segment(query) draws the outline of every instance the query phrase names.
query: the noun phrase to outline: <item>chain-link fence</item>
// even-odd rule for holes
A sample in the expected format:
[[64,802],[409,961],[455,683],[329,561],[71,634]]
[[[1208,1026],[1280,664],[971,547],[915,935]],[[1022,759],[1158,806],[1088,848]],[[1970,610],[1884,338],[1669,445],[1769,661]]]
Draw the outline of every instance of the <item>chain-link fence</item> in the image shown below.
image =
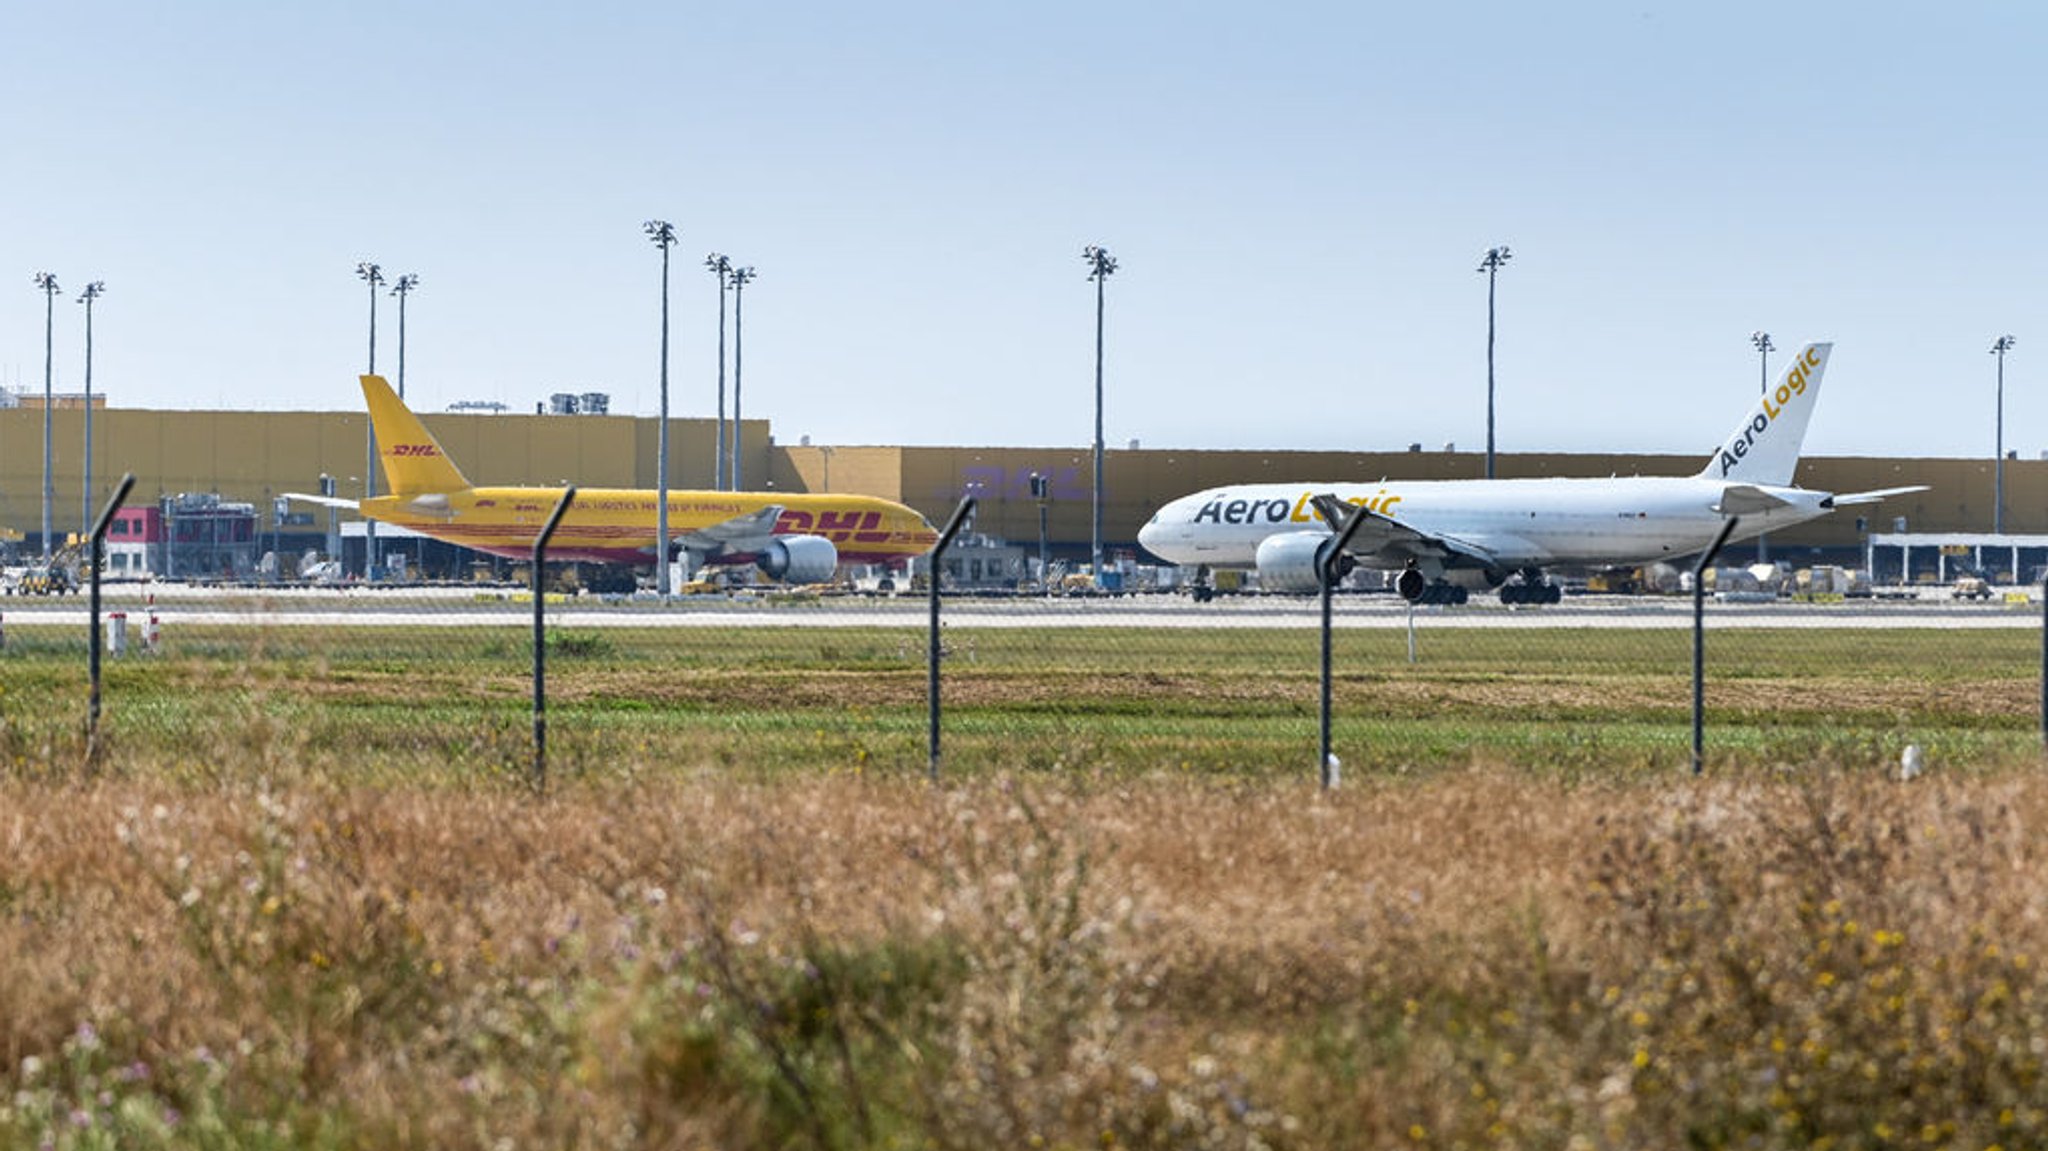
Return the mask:
[[[1319,763],[1320,623],[1316,598],[1263,595],[943,595],[935,648],[922,586],[879,595],[758,586],[673,598],[545,593],[546,705],[555,770],[926,770],[942,729],[947,769],[1314,776]],[[360,773],[531,772],[536,765],[532,586],[525,581],[432,586],[250,586],[107,582],[103,595],[100,737],[110,764],[137,750],[201,775],[231,761]],[[1341,592],[1332,601],[1330,748],[1348,773],[1410,771],[1493,761],[1564,773],[1590,767],[1683,771],[1691,754],[1691,597],[1574,596],[1553,607],[1413,607],[1392,594]],[[1705,762],[1830,760],[1895,764],[1908,746],[1950,761],[1995,762],[2040,752],[2043,625],[2037,592],[2015,589],[1988,601],[1776,598],[1761,602],[1706,601]],[[89,708],[90,613],[83,597],[0,597],[0,693],[8,763],[57,771],[83,759]],[[941,729],[931,725],[933,650],[940,668]]]

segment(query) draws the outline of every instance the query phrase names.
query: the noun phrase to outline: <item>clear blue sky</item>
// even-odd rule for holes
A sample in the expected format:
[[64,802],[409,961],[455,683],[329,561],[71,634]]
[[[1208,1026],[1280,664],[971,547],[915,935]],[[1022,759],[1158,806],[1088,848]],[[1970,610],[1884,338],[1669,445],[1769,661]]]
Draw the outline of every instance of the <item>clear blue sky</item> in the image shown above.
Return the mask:
[[[485,398],[527,407],[552,391],[610,391],[616,411],[653,414],[658,398],[659,260],[641,221],[673,221],[671,404],[676,415],[712,414],[717,291],[701,257],[715,249],[759,270],[746,296],[745,407],[787,442],[1082,446],[1091,438],[1094,299],[1079,250],[1106,244],[1123,265],[1108,285],[1107,440],[1153,447],[1390,449],[1484,444],[1486,285],[1475,264],[1491,244],[1514,250],[1499,283],[1499,444],[1502,450],[1709,452],[1757,391],[1756,328],[1787,350],[1812,337],[1838,342],[1808,452],[1989,456],[1993,442],[1994,337],[2019,337],[2007,363],[2006,444],[2031,459],[2048,446],[2046,9],[2036,4],[1282,4],[1158,3],[294,4],[100,0],[11,6],[0,30],[0,284],[0,384],[42,388],[44,315],[32,272],[58,274],[56,386],[83,384],[82,285],[108,283],[95,312],[95,383],[119,407],[357,409],[369,306],[357,260],[422,277],[408,309],[407,388],[420,409]],[[378,301],[378,364],[396,373],[396,305]]]

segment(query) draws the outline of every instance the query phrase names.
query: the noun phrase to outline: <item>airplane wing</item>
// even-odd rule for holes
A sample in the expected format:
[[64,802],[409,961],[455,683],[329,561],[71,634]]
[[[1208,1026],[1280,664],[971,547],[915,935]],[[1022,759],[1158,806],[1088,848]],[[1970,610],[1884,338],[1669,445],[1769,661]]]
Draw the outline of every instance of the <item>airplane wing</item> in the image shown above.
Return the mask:
[[1487,549],[1449,535],[1426,532],[1378,512],[1337,500],[1332,494],[1312,497],[1311,503],[1319,515],[1336,531],[1353,512],[1367,518],[1354,533],[1347,551],[1372,561],[1371,566],[1399,566],[1409,560],[1431,558],[1456,561],[1486,567],[1500,566],[1497,558]]
[[357,500],[311,494],[287,492],[281,493],[284,499],[301,501],[344,510],[355,511],[360,508]]
[[713,555],[728,551],[751,552],[766,546],[784,509],[781,505],[770,504],[750,513],[672,537],[672,543],[700,552]]
[[1909,486],[1836,495],[1832,497],[1832,504],[1838,507],[1874,503],[1893,496],[1931,490],[1928,485]]
[[1752,485],[1730,485],[1724,489],[1720,501],[1711,509],[1725,516],[1751,515],[1789,506],[1790,502]]

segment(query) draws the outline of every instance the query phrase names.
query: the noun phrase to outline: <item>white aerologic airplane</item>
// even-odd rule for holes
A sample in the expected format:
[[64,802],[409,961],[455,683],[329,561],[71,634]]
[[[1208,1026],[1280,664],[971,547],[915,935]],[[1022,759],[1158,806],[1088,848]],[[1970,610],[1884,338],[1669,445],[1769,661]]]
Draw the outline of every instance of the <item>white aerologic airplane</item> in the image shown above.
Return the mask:
[[1765,394],[1696,475],[1689,477],[1538,478],[1359,483],[1268,483],[1214,488],[1176,499],[1160,509],[1138,534],[1142,546],[1171,564],[1256,570],[1265,590],[1306,592],[1319,589],[1318,551],[1332,534],[1331,520],[1356,506],[1368,518],[1354,533],[1343,565],[1403,570],[1397,587],[1412,602],[1463,603],[1469,591],[1498,586],[1505,603],[1557,603],[1560,589],[1544,577],[1544,569],[1641,563],[1698,553],[1710,545],[1728,516],[1741,517],[1732,539],[1746,539],[1825,515],[1836,508],[1927,489],[1922,485],[1839,495],[1790,486],[1832,344],[1811,343],[1799,350],[1772,391]]

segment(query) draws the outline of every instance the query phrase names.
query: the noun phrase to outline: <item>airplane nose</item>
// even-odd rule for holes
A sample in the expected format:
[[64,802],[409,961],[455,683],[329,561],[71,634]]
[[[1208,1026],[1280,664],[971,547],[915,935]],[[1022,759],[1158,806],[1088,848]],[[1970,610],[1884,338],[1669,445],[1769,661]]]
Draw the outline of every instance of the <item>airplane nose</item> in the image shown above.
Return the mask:
[[1171,558],[1162,549],[1168,545],[1172,534],[1164,527],[1165,512],[1163,511],[1139,529],[1138,541],[1146,550],[1163,559]]

